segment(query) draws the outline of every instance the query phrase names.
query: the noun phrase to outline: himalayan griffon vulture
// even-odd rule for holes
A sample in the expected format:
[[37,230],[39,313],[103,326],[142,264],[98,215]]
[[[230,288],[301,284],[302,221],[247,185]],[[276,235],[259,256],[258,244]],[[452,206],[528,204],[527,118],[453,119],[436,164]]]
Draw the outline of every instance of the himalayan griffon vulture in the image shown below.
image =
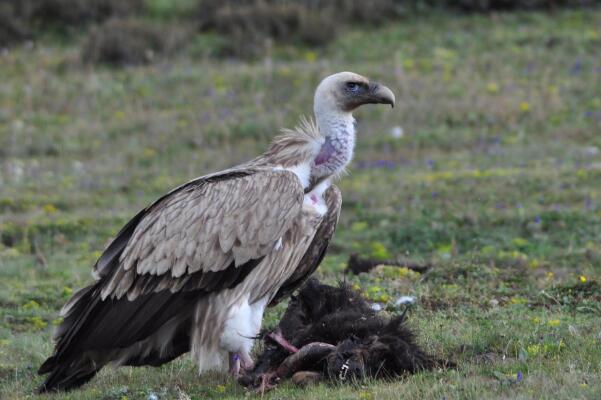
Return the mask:
[[361,105],[371,103],[394,105],[395,97],[390,89],[352,72],[342,72],[326,77],[317,87],[314,99],[315,120],[302,119],[298,128],[283,131],[264,154],[247,163],[219,172],[197,178],[173,190],[144,209],[124,226],[93,266],[95,282],[74,294],[61,311],[63,321],[55,333],[55,351],[38,370],[39,374],[48,374],[39,392],[73,389],[89,381],[104,365],[158,366],[190,351],[200,370],[219,369],[228,364],[233,375],[253,367],[250,353],[254,338],[259,332],[265,307],[289,295],[312,274],[322,260],[337,223],[341,205],[340,191],[330,182],[341,173],[352,158],[355,139],[355,121],[351,112]]

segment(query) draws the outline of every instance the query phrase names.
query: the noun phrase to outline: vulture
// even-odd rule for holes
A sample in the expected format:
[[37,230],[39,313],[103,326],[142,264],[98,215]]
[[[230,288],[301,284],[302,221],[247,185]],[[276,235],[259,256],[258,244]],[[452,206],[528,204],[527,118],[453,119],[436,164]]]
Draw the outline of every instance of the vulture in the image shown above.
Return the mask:
[[61,310],[62,322],[54,333],[55,348],[53,354],[39,367],[38,374],[47,374],[38,392],[69,390],[85,383],[107,364],[127,366],[160,366],[189,351],[201,372],[212,369],[228,369],[234,377],[254,367],[250,352],[255,338],[259,333],[265,308],[287,297],[313,273],[323,258],[336,226],[341,206],[341,193],[332,183],[343,171],[352,158],[355,141],[355,121],[351,112],[363,104],[387,104],[394,107],[395,97],[390,89],[355,73],[341,72],[327,77],[320,82],[314,94],[314,119],[301,118],[299,125],[278,135],[265,153],[244,164],[197,178],[174,189],[142,210],[125,225],[103,252],[93,267],[94,282],[74,294]]

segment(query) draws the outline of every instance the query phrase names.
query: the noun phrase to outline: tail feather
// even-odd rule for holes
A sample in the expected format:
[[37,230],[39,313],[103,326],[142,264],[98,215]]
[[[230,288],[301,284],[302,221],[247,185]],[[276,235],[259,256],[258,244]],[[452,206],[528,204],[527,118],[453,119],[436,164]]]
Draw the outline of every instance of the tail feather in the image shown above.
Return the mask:
[[91,380],[102,367],[102,365],[98,365],[90,359],[86,358],[87,359],[77,360],[71,363],[67,363],[55,365],[48,376],[42,384],[38,387],[37,392],[42,393],[58,391],[67,391],[78,387]]
[[126,298],[101,301],[99,294],[99,288],[94,286],[83,290],[77,301],[71,303],[63,321],[57,332],[55,353],[44,362],[38,370],[38,374],[49,374],[44,382],[38,389],[40,393],[63,390],[69,390],[80,386],[92,379],[97,372],[106,365],[112,362],[122,365],[145,365],[158,366],[173,359],[190,350],[190,334],[193,312],[199,292],[171,293],[167,291],[143,295],[132,301]]

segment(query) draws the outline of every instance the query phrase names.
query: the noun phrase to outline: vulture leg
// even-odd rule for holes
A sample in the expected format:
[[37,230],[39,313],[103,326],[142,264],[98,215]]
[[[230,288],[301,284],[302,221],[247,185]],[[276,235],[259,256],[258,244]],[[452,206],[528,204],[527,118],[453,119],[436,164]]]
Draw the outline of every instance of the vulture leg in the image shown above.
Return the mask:
[[239,377],[240,373],[240,357],[238,353],[234,353],[230,352],[229,355],[229,372],[233,377],[237,379]]
[[239,358],[241,362],[241,366],[245,371],[249,371],[253,369],[254,367],[254,362],[251,357],[249,353],[243,350],[240,354]]

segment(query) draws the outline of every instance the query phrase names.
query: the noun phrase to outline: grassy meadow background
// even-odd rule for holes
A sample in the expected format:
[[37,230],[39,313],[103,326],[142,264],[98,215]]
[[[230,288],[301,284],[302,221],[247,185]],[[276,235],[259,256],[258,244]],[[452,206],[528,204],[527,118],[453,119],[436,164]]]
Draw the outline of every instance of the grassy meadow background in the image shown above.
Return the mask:
[[[262,152],[280,128],[294,126],[301,114],[311,114],[313,90],[324,75],[347,69],[386,83],[398,95],[396,108],[368,106],[357,111],[358,131],[356,154],[348,174],[339,182],[345,203],[332,247],[316,275],[331,283],[344,279],[362,289],[389,314],[400,312],[394,301],[401,295],[417,296],[408,318],[428,352],[457,361],[457,369],[425,372],[390,382],[364,382],[355,386],[322,385],[304,390],[284,384],[263,397],[274,399],[393,399],[535,398],[592,399],[601,397],[601,9],[589,9],[461,15],[433,11],[369,26],[351,25],[328,44],[317,48],[295,43],[276,43],[268,52],[250,59],[212,57],[212,49],[220,42],[211,34],[198,34],[183,48],[147,64],[121,68],[80,62],[80,38],[67,39],[55,32],[0,53],[0,399],[34,399],[38,366],[52,352],[51,333],[58,321],[58,311],[74,290],[91,282],[90,268],[110,239],[131,216],[165,191],[194,177],[245,161]],[[253,397],[222,374],[198,375],[190,358],[183,357],[160,368],[107,368],[79,391],[45,396],[49,399],[195,399]],[[343,276],[350,253],[383,260],[401,258],[433,266],[423,274],[383,265],[368,274]],[[265,325],[275,324],[285,305],[268,312]]]

